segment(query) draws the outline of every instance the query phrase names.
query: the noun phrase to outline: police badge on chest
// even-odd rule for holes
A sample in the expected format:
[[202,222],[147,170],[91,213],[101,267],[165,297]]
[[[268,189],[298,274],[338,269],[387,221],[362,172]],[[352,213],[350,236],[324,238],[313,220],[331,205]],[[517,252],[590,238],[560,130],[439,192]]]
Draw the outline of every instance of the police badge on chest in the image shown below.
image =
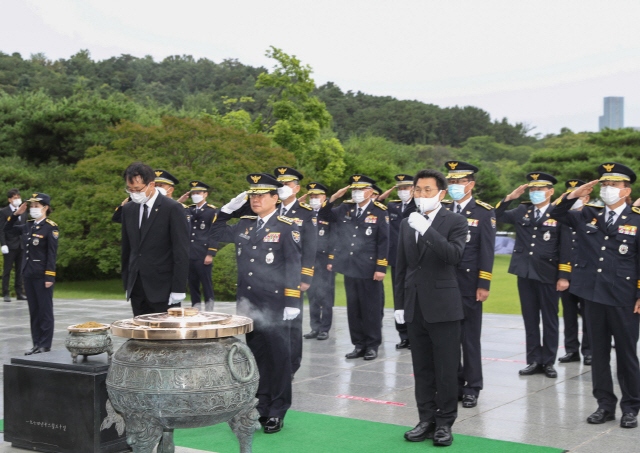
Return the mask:
[[272,264],[274,261],[274,254],[271,252],[269,252],[266,256],[265,260],[267,264]]
[[370,227],[369,226],[365,232],[366,235],[369,236],[372,234],[372,228]]
[[627,244],[621,244],[619,247],[619,253],[623,255],[628,253],[629,248]]
[[543,240],[545,241],[549,241],[551,237],[549,230],[548,232],[547,230],[543,236]]
[[201,222],[200,229],[204,230],[206,226],[205,225],[204,221],[202,224]]

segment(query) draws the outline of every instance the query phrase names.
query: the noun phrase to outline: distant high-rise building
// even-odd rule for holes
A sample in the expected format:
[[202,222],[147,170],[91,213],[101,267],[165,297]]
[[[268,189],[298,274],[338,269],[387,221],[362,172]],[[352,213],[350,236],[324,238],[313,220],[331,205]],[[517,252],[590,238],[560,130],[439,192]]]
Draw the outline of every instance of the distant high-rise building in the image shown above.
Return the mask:
[[604,97],[604,115],[599,117],[599,130],[601,131],[606,128],[613,129],[620,129],[624,127],[624,97]]

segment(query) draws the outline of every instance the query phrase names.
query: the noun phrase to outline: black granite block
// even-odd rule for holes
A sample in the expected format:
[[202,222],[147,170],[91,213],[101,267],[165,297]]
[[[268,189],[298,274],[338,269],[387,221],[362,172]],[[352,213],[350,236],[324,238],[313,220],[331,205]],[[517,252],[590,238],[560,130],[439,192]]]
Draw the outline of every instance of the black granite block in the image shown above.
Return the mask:
[[16,447],[45,452],[66,453],[109,453],[129,451],[124,434],[118,434],[115,425],[101,431],[100,427],[107,414],[107,403],[106,378],[109,366],[106,354],[91,356],[74,364],[68,351],[62,350],[47,353],[11,358],[11,364],[4,364],[4,439]]

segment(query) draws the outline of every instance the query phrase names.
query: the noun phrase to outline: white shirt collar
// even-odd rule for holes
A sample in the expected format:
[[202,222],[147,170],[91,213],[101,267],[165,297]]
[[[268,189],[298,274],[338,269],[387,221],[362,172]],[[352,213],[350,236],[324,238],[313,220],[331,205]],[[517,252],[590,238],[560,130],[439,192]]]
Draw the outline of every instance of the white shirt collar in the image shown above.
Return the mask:
[[357,203],[356,206],[356,212],[357,214],[357,209],[361,209],[363,213],[366,210],[371,203],[372,201],[370,198],[367,203],[361,208],[360,207]]
[[272,216],[278,212],[277,208],[276,210],[275,208],[271,213],[266,215],[263,217],[258,216],[258,219],[262,219],[264,222],[264,224],[266,224]]
[[628,204],[624,203],[623,204],[614,210],[611,210],[607,205],[605,208],[605,222],[608,220],[609,216],[609,212],[613,211],[616,214],[612,217],[614,218],[614,222],[616,222],[618,218],[626,207],[627,205]]
[[[548,204],[541,208],[539,208],[540,212],[540,217],[542,217],[551,204],[552,203],[548,203]],[[538,209],[535,205],[533,207],[534,217],[535,219],[535,210]]]
[[147,215],[147,219],[149,217],[154,204],[160,192],[156,189],[154,187],[154,194],[146,203],[140,204],[139,211],[139,225],[141,225],[142,217],[142,216],[144,212],[144,205],[147,205],[148,209]]
[[294,201],[293,201],[288,205],[284,205],[284,203],[282,203],[281,210],[283,205],[287,213],[295,203],[297,201],[294,197]]
[[9,206],[12,212],[14,212],[19,208],[14,207],[13,204],[9,204]]
[[431,222],[432,222],[435,217],[442,207],[442,205],[443,204],[439,203],[438,207],[432,211],[426,216],[428,221]]
[[469,198],[463,202],[459,203],[458,202],[454,202],[454,208],[453,212],[457,212],[457,207],[458,205],[461,206],[461,212],[464,211],[469,202],[474,198],[472,197]]

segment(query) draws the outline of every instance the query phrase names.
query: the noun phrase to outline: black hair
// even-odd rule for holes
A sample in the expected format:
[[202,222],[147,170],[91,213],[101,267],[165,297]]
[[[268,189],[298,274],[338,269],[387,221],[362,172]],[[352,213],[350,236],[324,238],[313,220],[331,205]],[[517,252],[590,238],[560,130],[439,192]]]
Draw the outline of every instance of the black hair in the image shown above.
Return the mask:
[[11,188],[7,193],[7,198],[10,199],[17,195],[19,196],[20,195],[20,191],[16,188]]
[[447,180],[445,176],[440,172],[436,170],[430,169],[425,169],[417,172],[413,180],[413,184],[415,188],[419,179],[431,178],[435,179],[437,184],[438,190],[446,190],[448,186]]
[[144,164],[140,162],[134,162],[125,169],[123,176],[125,183],[132,181],[135,177],[139,176],[143,181],[145,185],[146,185],[155,180],[155,174],[153,169],[148,165]]

